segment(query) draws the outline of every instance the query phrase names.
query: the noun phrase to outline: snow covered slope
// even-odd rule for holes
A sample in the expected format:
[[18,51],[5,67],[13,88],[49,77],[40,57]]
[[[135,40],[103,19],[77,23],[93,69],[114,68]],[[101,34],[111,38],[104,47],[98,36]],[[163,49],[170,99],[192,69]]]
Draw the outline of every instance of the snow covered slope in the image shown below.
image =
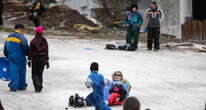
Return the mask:
[[[136,97],[142,102],[142,110],[146,108],[151,108],[151,110],[203,110],[204,105],[206,98],[206,54],[200,53],[196,53],[189,51],[185,51],[181,52],[177,51],[161,50],[160,52],[146,51],[146,44],[140,43],[139,50],[135,52],[113,51],[105,50],[104,47],[106,42],[110,40],[96,40],[74,39],[67,40],[49,39],[50,53],[50,61],[51,67],[49,70],[45,70],[44,75],[44,85],[43,92],[38,94],[34,93],[34,91],[31,79],[31,69],[27,68],[27,75],[28,91],[13,93],[8,92],[7,82],[0,81],[0,98],[6,110],[63,110],[67,105],[69,96],[75,93],[78,93],[83,96],[86,96],[92,90],[85,87],[84,82],[89,73],[89,67],[91,62],[96,61],[100,64],[100,73],[104,74],[105,77],[110,78],[113,71],[119,70],[123,72],[125,78],[130,81],[132,86],[131,95]],[[1,37],[0,46],[1,51],[0,56],[2,56],[2,51],[3,45],[2,38],[8,35],[4,33]],[[92,106],[87,108],[76,109],[78,110],[94,110]],[[121,110],[123,107],[112,107],[112,110]],[[92,50],[84,49],[86,48],[92,48]],[[69,108],[69,110],[76,110],[73,108]],[[30,39],[32,37],[27,35]],[[122,42],[121,40],[116,42]]]

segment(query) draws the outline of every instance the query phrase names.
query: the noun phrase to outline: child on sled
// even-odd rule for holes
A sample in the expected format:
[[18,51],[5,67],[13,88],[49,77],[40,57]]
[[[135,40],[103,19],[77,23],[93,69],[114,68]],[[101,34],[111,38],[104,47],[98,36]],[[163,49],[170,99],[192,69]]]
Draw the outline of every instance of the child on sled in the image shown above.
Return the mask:
[[[131,86],[127,80],[123,79],[123,74],[119,71],[117,71],[113,73],[112,76],[112,80],[109,86],[108,85],[108,89],[105,89],[108,91],[105,91],[105,93],[107,92],[108,95],[109,93],[108,98],[104,98],[107,99],[109,107],[110,106],[118,105],[122,105],[122,104],[127,97],[129,96],[129,91],[130,93]],[[106,94],[104,95],[107,96]]]

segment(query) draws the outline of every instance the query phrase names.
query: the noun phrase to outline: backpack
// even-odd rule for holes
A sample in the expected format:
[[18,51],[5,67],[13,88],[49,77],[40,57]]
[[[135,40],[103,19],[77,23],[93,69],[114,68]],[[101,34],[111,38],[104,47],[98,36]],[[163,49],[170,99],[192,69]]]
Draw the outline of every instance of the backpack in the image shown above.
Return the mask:
[[112,50],[116,50],[117,48],[115,44],[106,44],[106,49]]
[[5,81],[9,81],[10,80],[9,75],[9,64],[7,58],[3,57],[0,57],[0,79],[4,80]]
[[121,45],[118,47],[120,51],[121,50],[130,51],[134,51],[138,48],[133,44],[124,44],[122,45]]

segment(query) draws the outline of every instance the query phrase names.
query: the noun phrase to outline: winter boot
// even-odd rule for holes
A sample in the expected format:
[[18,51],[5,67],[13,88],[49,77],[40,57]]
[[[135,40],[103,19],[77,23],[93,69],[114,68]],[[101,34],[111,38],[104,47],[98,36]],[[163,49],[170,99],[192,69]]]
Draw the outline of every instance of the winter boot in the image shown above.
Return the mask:
[[78,94],[75,94],[74,103],[74,107],[83,107],[84,105],[84,98],[79,96]]
[[74,106],[74,96],[72,94],[69,98],[69,104],[67,105],[71,106]]
[[85,101],[87,106],[92,106],[92,105],[86,97]]

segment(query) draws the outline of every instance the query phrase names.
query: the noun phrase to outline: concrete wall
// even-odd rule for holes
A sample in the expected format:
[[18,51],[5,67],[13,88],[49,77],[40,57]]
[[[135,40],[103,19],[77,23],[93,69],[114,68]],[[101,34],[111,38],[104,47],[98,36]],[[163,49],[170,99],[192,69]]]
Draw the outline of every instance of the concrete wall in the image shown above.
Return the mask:
[[177,38],[181,38],[181,33],[180,18],[180,1],[182,0],[159,0],[160,2],[160,7],[163,11],[164,13],[164,17],[163,26],[161,30],[162,33],[165,34],[173,35],[177,37]]

